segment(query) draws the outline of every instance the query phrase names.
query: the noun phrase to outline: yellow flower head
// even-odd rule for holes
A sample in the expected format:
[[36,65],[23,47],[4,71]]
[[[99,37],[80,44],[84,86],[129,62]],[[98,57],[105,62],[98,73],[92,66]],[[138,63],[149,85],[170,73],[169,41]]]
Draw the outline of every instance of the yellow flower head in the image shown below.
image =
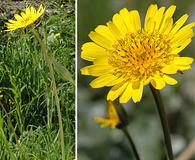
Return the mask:
[[30,7],[26,8],[25,14],[24,12],[21,12],[21,15],[17,14],[14,15],[15,19],[16,20],[7,20],[9,21],[5,23],[7,28],[6,32],[7,31],[12,31],[20,28],[24,28],[32,24],[44,13],[45,9],[41,4],[39,8],[36,12],[36,9],[34,7]]
[[94,88],[112,87],[107,96],[107,99],[112,101],[119,97],[120,103],[127,103],[131,97],[134,102],[140,102],[142,95],[144,86],[150,83],[154,86],[153,87],[160,90],[165,87],[166,84],[173,85],[177,83],[177,81],[169,76],[170,74],[174,74],[181,71],[190,69],[193,59],[189,57],[180,57],[178,53],[182,51],[192,40],[194,33],[192,27],[195,27],[195,22],[183,26],[189,15],[184,15],[174,23],[172,17],[177,6],[172,5],[166,11],[164,7],[158,8],[157,5],[150,5],[146,14],[144,26],[142,28],[139,14],[137,10],[129,11],[125,8],[113,16],[112,21],[108,22],[107,25],[100,25],[88,35],[93,42],[85,43],[82,47],[81,57],[86,60],[93,62],[93,65],[88,66],[81,69],[81,74],[98,77],[89,84]]
[[55,38],[60,37],[62,35],[59,33],[57,33],[53,36],[55,36]]
[[120,120],[116,110],[112,102],[110,101],[108,101],[107,108],[108,112],[107,114],[107,118],[95,118],[95,120],[97,123],[101,123],[101,126],[99,127],[104,128],[108,126],[111,126],[112,128],[116,128],[116,127],[120,122]]

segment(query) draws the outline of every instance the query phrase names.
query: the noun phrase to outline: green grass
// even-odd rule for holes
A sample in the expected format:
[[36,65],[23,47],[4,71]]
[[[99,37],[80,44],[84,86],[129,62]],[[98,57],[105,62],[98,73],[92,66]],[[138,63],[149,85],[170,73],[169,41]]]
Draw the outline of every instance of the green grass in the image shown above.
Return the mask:
[[[57,160],[61,159],[61,154],[59,128],[56,107],[53,93],[51,89],[51,81],[46,64],[40,53],[41,51],[39,44],[34,35],[30,29],[25,29],[12,32],[6,32],[0,29],[0,89],[2,97],[0,101],[0,159],[5,160],[9,159],[36,160],[48,159],[49,160]],[[71,81],[70,74],[74,79],[74,72],[75,68],[74,61],[75,56],[74,43],[74,1],[56,1],[50,0],[45,4],[47,7],[47,13],[36,23],[36,27],[41,34],[48,47],[50,57],[54,58],[57,65],[55,68],[55,76],[57,87],[58,97],[59,95],[63,122],[65,143],[65,155],[67,160],[71,160],[75,158],[75,126],[74,122],[75,114],[75,107],[74,86]],[[6,15],[0,16],[0,18],[4,20],[13,16],[8,12]],[[20,10],[30,4],[28,1],[22,3]],[[60,33],[60,37],[55,37],[56,33]],[[13,10],[17,10],[17,8],[13,8]],[[31,4],[35,3],[32,0]]]

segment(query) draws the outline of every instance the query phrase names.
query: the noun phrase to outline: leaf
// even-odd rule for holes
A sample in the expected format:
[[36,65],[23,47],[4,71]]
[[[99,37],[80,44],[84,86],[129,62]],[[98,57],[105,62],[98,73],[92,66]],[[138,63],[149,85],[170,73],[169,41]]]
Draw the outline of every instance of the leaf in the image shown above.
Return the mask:
[[68,70],[67,68],[62,65],[58,62],[52,57],[50,57],[50,59],[54,66],[54,70],[60,75],[62,79],[70,82],[74,85],[74,81],[72,77],[72,75]]

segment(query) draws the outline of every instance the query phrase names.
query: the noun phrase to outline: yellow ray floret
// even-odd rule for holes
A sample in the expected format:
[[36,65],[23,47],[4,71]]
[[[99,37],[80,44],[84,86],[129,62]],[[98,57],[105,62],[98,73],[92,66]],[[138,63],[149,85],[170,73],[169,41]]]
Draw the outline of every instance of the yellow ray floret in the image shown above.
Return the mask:
[[110,101],[108,101],[107,108],[107,118],[95,118],[95,122],[102,124],[99,126],[102,128],[108,127],[106,126],[111,126],[112,128],[116,128],[116,127],[120,122],[120,120],[116,110],[112,102]]
[[37,11],[34,7],[30,7],[26,8],[25,14],[24,12],[21,12],[20,16],[19,14],[15,14],[15,16],[14,14],[15,20],[7,20],[9,21],[5,23],[7,28],[6,32],[7,31],[12,31],[20,28],[24,28],[32,24],[44,13],[45,9],[41,4],[39,8]]
[[132,98],[133,102],[138,102],[141,100],[144,86],[150,83],[154,86],[153,87],[160,90],[166,86],[166,84],[173,85],[177,83],[177,81],[168,75],[177,73],[178,71],[189,70],[193,61],[193,59],[189,57],[180,57],[179,53],[189,45],[194,35],[193,27],[195,26],[195,22],[183,26],[189,16],[185,14],[174,23],[172,17],[177,7],[173,5],[167,9],[164,7],[158,8],[158,6],[154,4],[149,7],[146,14],[144,26],[142,27],[139,14],[137,10],[129,11],[125,8],[113,16],[112,21],[108,22],[107,25],[99,25],[94,31],[90,32],[89,36],[92,42],[88,42],[83,45],[82,50],[81,57],[86,60],[94,63],[81,69],[81,73],[84,75],[89,75],[97,77],[90,84],[92,88],[111,87],[106,99],[112,101],[119,97],[120,103],[126,103]]

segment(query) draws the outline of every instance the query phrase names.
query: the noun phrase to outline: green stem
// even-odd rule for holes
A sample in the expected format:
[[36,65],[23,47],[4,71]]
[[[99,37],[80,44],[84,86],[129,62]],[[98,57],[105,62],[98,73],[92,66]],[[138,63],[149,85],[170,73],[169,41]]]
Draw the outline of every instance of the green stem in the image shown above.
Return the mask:
[[130,134],[127,129],[128,121],[128,116],[122,104],[121,104],[117,101],[115,101],[113,102],[115,107],[120,120],[120,124],[117,125],[117,128],[122,130],[122,131],[125,135],[127,138],[131,148],[136,160],[140,160],[140,158],[136,148],[135,144],[132,139],[130,135]]
[[33,30],[35,35],[37,39],[40,44],[41,48],[43,51],[43,56],[49,70],[50,75],[52,82],[52,90],[54,94],[56,106],[57,107],[58,119],[59,123],[60,137],[61,148],[62,156],[62,160],[65,160],[65,152],[64,135],[63,126],[61,112],[60,104],[58,95],[57,90],[55,79],[53,67],[51,62],[49,58],[47,48],[45,44],[42,40],[38,31],[34,29]]
[[156,103],[158,111],[160,117],[161,123],[163,130],[165,142],[166,147],[169,159],[170,160],[174,160],[174,158],[171,144],[171,140],[169,130],[168,124],[165,111],[164,106],[160,93],[160,91],[155,89],[150,83],[150,87]]
[[13,88],[12,93],[13,91],[14,96],[14,100],[16,107],[16,117],[18,124],[18,126],[20,133],[23,133],[24,127],[23,121],[24,122],[22,117],[21,104],[19,99],[21,98],[21,94],[19,90],[17,85],[16,84],[16,79],[15,81],[14,77],[12,77],[11,73],[7,66],[5,66],[7,72],[12,86]]
[[133,152],[136,159],[136,160],[140,160],[140,158],[135,145],[126,127],[122,128],[123,133],[124,133],[128,140]]
[[0,100],[0,105],[3,109],[6,115],[7,119],[8,125],[14,134],[14,137],[17,144],[18,144],[18,138],[16,134],[15,130],[10,119],[8,114],[4,106]]

